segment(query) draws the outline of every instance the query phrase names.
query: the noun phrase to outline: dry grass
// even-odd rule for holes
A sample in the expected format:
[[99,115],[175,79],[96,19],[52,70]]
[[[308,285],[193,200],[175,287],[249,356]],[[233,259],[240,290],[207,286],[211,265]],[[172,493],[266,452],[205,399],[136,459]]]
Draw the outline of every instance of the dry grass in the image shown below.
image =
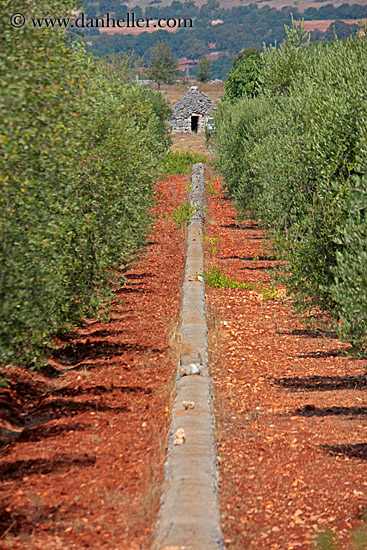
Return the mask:
[[[167,100],[170,102],[171,106],[174,106],[177,102],[192,85],[197,85],[199,90],[205,93],[212,101],[215,105],[219,102],[221,97],[224,93],[224,82],[192,83],[188,84],[183,81],[179,83],[175,83],[174,85],[161,85],[161,91]],[[156,85],[154,84],[151,86],[156,90]]]
[[[318,30],[322,32],[325,32],[329,27],[331,25],[336,21],[334,20],[315,20],[311,21],[306,21],[304,22],[304,26],[305,30],[309,32],[311,31]],[[358,24],[358,20],[346,20],[348,19],[342,21],[346,22],[344,23],[351,24]],[[366,23],[367,19],[361,19],[362,22]]]
[[197,134],[193,133],[177,133],[171,134],[172,142],[172,150],[182,152],[189,151],[192,153],[197,153],[210,157],[210,153],[206,146],[205,135],[202,133]]
[[212,180],[216,179],[220,177],[220,173],[215,169],[211,163],[209,163],[206,165],[205,172],[205,179],[208,180]]

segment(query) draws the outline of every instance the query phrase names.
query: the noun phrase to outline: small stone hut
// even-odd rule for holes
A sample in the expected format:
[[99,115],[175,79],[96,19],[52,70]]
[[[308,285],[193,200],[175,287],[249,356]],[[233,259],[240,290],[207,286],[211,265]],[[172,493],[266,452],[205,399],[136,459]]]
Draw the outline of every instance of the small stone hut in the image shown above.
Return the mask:
[[203,132],[210,112],[216,109],[210,98],[198,89],[197,86],[192,86],[175,105],[173,111],[173,115],[168,124],[172,132]]

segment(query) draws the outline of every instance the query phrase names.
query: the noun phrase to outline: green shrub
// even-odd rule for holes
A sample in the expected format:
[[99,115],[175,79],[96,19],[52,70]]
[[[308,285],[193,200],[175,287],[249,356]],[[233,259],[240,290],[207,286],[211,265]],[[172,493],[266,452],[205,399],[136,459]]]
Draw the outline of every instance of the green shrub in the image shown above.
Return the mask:
[[277,290],[273,282],[270,282],[268,286],[261,281],[256,283],[244,282],[240,282],[233,278],[228,277],[226,271],[218,267],[212,266],[209,272],[201,274],[199,274],[204,280],[207,285],[214,288],[237,288],[247,290],[254,290],[261,294],[264,300],[272,300],[283,299],[285,296],[284,290]]
[[331,289],[332,296],[338,307],[337,312],[340,320],[337,326],[339,334],[346,337],[356,350],[363,350],[367,349],[367,247],[367,226],[366,222],[367,206],[367,179],[354,175],[348,182],[347,216],[337,228],[336,243],[337,248],[336,255],[336,262],[333,270],[334,280]]
[[244,283],[241,283],[235,279],[231,278],[227,276],[226,272],[217,267],[212,266],[209,272],[201,274],[204,279],[206,284],[211,287],[216,288],[247,288]]
[[142,90],[143,97],[151,104],[153,111],[156,116],[153,120],[154,122],[154,127],[156,132],[159,137],[163,152],[166,153],[172,141],[167,132],[167,120],[172,116],[172,110],[168,101],[164,98],[163,94],[148,87],[143,87]]
[[177,227],[179,228],[188,224],[192,216],[198,209],[189,203],[184,203],[179,206],[175,206],[173,213],[169,217],[173,219]]
[[148,211],[154,183],[165,148],[150,99],[138,84],[106,73],[105,67],[87,56],[81,46],[68,44],[66,34],[56,29],[33,29],[29,26],[14,30],[9,23],[10,13],[19,12],[29,17],[70,13],[74,3],[62,0],[40,1],[35,14],[33,4],[25,0],[16,0],[1,10],[2,45],[0,53],[0,115],[1,119],[0,152],[0,312],[0,360],[6,363],[20,361],[36,364],[50,342],[51,335],[74,324],[86,313],[96,314],[108,294],[109,270],[113,267],[131,261],[137,249],[143,244],[150,222]]
[[252,48],[240,52],[233,61],[233,67],[229,70],[225,84],[225,94],[223,99],[231,102],[235,102],[242,97],[254,97],[258,95],[261,85],[259,78],[260,69],[262,62],[259,51]]
[[270,230],[279,259],[287,261],[284,280],[294,299],[296,310],[309,318],[315,315],[333,323],[339,334],[358,348],[367,349],[367,282],[366,200],[367,162],[367,40],[358,36],[336,41],[326,46],[309,46],[301,29],[292,28],[287,31],[288,39],[279,49],[270,47],[262,53],[263,65],[259,78],[262,83],[262,94],[253,99],[243,98],[234,105],[222,104],[216,115],[215,149],[218,167],[224,175],[227,187],[238,209],[258,219]]
[[207,159],[204,155],[201,155],[197,153],[192,153],[188,151],[183,152],[175,151],[170,150],[166,155],[164,159],[163,166],[163,171],[165,174],[174,175],[187,174],[191,171],[192,167],[195,163],[205,163]]
[[234,199],[239,210],[243,210],[245,202],[247,207],[255,201],[260,192],[257,188],[261,183],[256,176],[252,159],[252,155],[259,139],[263,138],[269,134],[268,120],[270,109],[267,101],[263,98],[250,99],[245,97],[234,106],[228,103],[219,104],[215,117],[217,128],[215,139],[215,167],[223,174],[225,181],[225,185]]

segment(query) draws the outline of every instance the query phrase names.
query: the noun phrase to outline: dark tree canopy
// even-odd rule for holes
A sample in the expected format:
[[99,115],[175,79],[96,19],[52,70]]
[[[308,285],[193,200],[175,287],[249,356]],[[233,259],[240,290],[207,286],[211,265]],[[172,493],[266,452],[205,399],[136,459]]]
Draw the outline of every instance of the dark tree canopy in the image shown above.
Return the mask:
[[260,84],[258,76],[261,63],[261,59],[259,51],[253,48],[241,51],[233,60],[233,67],[229,71],[227,80],[225,84],[225,97],[232,102],[235,101],[243,96],[254,97],[258,94]]
[[150,56],[151,60],[148,69],[147,74],[149,78],[157,83],[159,89],[162,82],[167,83],[172,82],[173,78],[176,74],[178,70],[178,62],[172,55],[171,47],[169,43],[161,40],[152,47],[150,51]]
[[205,56],[203,56],[203,58],[199,61],[197,77],[197,80],[201,82],[206,82],[210,79],[212,75],[211,70],[212,64],[210,60]]

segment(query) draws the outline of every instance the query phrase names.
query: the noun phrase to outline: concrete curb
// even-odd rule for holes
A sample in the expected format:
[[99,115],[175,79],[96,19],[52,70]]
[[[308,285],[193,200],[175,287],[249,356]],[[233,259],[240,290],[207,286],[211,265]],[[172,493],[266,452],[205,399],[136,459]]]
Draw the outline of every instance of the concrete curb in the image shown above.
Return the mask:
[[210,378],[208,354],[205,293],[204,281],[198,279],[195,275],[204,271],[202,239],[205,211],[204,187],[205,185],[204,164],[197,164],[193,166],[190,203],[198,209],[191,218],[188,229],[188,242],[186,264],[182,295],[181,345],[185,351],[178,366],[167,456],[161,506],[157,522],[153,550],[223,550],[224,546],[218,500],[218,472],[217,468],[212,386]]

